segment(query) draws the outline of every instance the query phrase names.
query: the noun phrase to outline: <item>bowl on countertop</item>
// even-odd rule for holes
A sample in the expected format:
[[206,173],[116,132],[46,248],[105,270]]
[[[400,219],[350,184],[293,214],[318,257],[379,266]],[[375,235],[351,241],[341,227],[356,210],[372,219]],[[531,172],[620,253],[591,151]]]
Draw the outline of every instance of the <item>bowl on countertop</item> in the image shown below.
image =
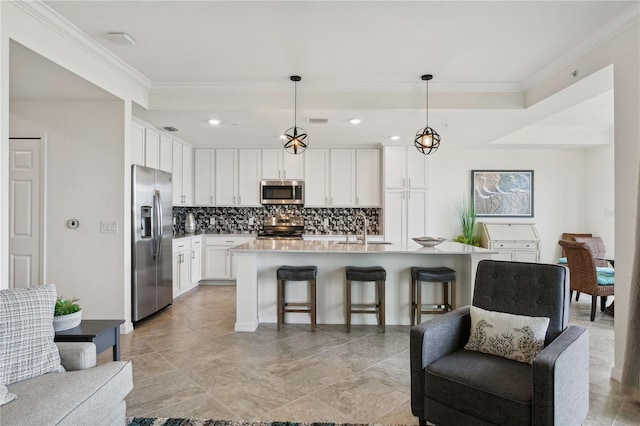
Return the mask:
[[424,236],[425,237],[416,237],[412,238],[412,240],[425,247],[433,247],[447,240],[445,239],[447,238],[440,238]]

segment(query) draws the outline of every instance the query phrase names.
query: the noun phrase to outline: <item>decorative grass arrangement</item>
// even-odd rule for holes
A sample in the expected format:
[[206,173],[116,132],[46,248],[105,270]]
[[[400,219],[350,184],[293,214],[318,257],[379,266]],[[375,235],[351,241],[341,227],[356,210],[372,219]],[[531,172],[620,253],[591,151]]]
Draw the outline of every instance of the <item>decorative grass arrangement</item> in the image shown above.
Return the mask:
[[475,210],[474,205],[463,198],[456,207],[457,212],[462,232],[455,240],[456,241],[465,244],[476,246],[480,246],[480,240],[478,236],[476,236],[477,226],[477,216]]
[[81,307],[76,303],[80,300],[76,298],[70,299],[65,299],[59,296],[56,301],[55,306],[54,316],[58,316],[71,314],[80,311]]

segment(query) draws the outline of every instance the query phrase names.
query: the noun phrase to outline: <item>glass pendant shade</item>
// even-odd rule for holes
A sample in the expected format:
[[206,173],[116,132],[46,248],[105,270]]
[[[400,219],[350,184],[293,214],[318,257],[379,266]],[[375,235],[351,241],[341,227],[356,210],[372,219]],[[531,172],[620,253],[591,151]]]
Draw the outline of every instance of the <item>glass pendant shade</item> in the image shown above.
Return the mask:
[[432,75],[428,74],[422,76],[421,79],[426,82],[426,126],[417,132],[414,141],[414,145],[418,151],[425,155],[428,155],[435,152],[439,148],[441,139],[440,135],[432,128],[428,124],[428,81],[432,79]]
[[294,126],[286,130],[282,138],[283,147],[287,153],[297,155],[305,151],[308,146],[308,136],[305,130],[297,126],[297,82],[302,80],[300,76],[291,76],[290,80],[294,82]]

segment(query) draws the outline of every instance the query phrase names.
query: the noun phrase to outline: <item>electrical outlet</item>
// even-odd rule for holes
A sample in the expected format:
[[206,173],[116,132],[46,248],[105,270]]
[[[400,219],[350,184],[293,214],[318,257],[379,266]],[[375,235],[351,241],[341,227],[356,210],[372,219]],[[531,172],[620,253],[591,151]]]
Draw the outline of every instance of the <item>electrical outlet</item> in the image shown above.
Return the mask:
[[101,221],[100,224],[100,232],[102,233],[113,234],[117,234],[118,232],[118,222],[116,221]]
[[327,227],[329,226],[329,220],[328,218],[324,218],[324,226]]
[[255,223],[255,219],[254,217],[250,217],[249,220],[249,225],[254,225]]
[[210,218],[209,222],[211,226],[215,226],[216,222],[215,217],[210,217]]

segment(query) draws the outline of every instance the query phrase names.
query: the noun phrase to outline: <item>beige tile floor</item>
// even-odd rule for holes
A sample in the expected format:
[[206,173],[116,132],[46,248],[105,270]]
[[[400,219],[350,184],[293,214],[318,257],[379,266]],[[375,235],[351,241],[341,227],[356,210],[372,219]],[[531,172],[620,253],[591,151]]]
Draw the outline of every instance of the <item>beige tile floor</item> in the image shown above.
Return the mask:
[[[281,332],[276,332],[275,325],[261,325],[256,333],[234,333],[235,303],[235,286],[201,286],[174,301],[173,305],[136,326],[134,332],[122,337],[122,358],[133,361],[134,388],[127,398],[128,416],[205,418],[227,420],[270,420],[312,422],[346,422],[392,424],[418,424],[410,409],[409,346],[409,326],[387,326],[385,334],[378,333],[374,326],[354,326],[350,334],[345,333],[344,326],[318,326],[316,332],[310,333],[307,326],[286,324]],[[584,425],[640,425],[640,404],[627,400],[619,391],[616,382],[609,378],[613,357],[613,318],[599,312],[595,322],[589,322],[590,299],[583,295],[580,302],[572,304],[571,323],[589,326],[591,339],[590,410]],[[109,361],[110,350],[99,356],[100,362]]]

